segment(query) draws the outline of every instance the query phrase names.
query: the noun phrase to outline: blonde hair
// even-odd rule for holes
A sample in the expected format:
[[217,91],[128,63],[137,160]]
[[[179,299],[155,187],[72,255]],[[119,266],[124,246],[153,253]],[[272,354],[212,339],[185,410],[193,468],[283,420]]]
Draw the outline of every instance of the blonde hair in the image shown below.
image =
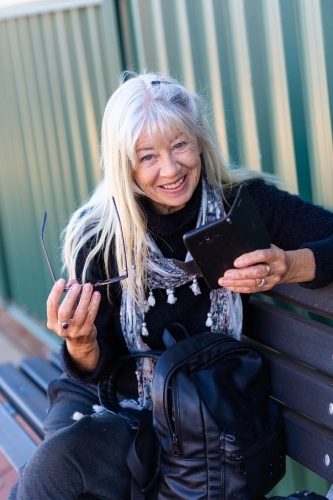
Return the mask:
[[112,244],[118,269],[122,272],[124,263],[121,239],[112,198],[116,201],[122,225],[129,269],[129,278],[121,283],[138,303],[142,303],[145,293],[145,261],[147,257],[147,248],[146,233],[147,221],[137,201],[137,196],[143,194],[133,180],[133,173],[137,165],[136,144],[143,130],[158,144],[159,139],[179,129],[191,138],[196,138],[201,149],[204,174],[211,185],[222,192],[246,180],[260,176],[260,174],[243,168],[232,169],[222,156],[217,139],[206,118],[206,107],[203,99],[198,95],[190,92],[174,79],[153,73],[136,74],[125,72],[121,84],[108,101],[104,114],[102,125],[101,150],[101,166],[104,171],[104,177],[88,201],[83,204],[73,215],[64,233],[63,260],[70,277],[76,277],[76,264],[79,253],[89,240],[90,245],[83,270],[82,280],[86,281],[91,260],[98,254],[102,254],[107,276],[110,277],[110,250]]

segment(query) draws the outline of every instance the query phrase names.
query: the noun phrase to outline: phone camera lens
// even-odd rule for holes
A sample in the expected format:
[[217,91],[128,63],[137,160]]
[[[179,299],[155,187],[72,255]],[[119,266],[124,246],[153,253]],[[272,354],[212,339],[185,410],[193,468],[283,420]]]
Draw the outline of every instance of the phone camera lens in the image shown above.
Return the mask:
[[209,241],[211,240],[211,236],[209,235],[205,235],[204,240],[208,242]]

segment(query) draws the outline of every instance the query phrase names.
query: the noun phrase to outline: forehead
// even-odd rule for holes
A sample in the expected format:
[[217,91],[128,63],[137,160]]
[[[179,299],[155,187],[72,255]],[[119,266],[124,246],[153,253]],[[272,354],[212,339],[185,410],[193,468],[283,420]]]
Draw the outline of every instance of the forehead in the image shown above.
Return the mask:
[[176,140],[180,137],[186,137],[185,133],[178,130],[174,130],[167,133],[152,134],[147,132],[147,130],[143,130],[138,139],[136,145],[136,151],[143,149],[157,148],[169,145],[171,143]]

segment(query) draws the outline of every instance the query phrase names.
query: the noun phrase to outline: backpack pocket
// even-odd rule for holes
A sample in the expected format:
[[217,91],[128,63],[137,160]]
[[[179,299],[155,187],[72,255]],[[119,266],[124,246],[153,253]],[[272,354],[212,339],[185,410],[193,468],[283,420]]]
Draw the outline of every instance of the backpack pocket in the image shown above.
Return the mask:
[[160,474],[160,479],[158,489],[157,500],[168,500],[175,498],[178,500],[197,500],[208,499],[207,468],[207,459],[182,459],[163,454],[161,455]]
[[[260,495],[265,495],[271,491],[274,487],[283,477],[285,473],[285,446],[283,428],[282,424],[270,435],[249,450],[229,453],[225,449],[225,476],[229,478],[225,490],[225,499],[232,498],[228,495],[234,490],[235,483],[239,484],[239,493],[243,492],[244,496],[238,497],[247,500]],[[230,481],[231,476],[235,481],[229,493],[228,486],[234,481]]]

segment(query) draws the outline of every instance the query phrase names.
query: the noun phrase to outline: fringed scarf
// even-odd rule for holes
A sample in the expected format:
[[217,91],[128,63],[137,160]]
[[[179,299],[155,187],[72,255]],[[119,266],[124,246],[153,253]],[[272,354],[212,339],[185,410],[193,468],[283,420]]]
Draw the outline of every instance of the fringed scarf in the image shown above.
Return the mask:
[[[175,289],[189,282],[193,282],[190,287],[195,295],[201,294],[195,275],[191,275],[180,269],[173,263],[172,259],[165,258],[152,238],[147,234],[148,249],[147,268],[147,287],[150,294],[141,307],[137,305],[129,293],[125,290],[122,294],[120,314],[122,331],[128,348],[131,353],[151,350],[142,338],[148,335],[145,319],[145,315],[155,304],[153,289],[166,289],[168,304],[174,304],[177,299],[174,294]],[[213,332],[220,332],[240,340],[242,322],[242,304],[240,295],[223,288],[210,291],[211,308],[207,313],[206,325]],[[137,361],[138,401],[126,400],[122,402],[122,406],[129,406],[139,409],[152,409],[152,383],[155,365],[156,361],[150,358],[143,358]],[[225,213],[221,194],[209,185],[203,177],[202,182],[202,193],[201,204],[197,221],[196,227],[215,221],[224,217]],[[185,261],[191,260],[191,256],[188,252]]]

